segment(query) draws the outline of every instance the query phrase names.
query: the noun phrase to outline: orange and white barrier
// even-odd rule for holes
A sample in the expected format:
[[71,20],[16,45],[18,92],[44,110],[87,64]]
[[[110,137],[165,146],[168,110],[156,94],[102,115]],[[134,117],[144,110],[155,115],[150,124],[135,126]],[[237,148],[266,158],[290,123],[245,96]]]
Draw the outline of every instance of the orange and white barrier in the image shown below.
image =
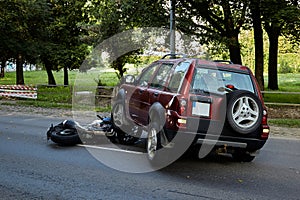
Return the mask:
[[0,96],[7,97],[27,98],[33,99],[37,99],[37,88],[29,86],[21,85],[0,85]]

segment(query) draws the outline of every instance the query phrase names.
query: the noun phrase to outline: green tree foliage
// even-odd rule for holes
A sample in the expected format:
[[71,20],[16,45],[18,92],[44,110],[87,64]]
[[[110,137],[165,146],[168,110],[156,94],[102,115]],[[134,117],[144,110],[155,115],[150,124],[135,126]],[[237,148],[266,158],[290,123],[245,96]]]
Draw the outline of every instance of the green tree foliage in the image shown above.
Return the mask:
[[291,0],[267,0],[263,2],[261,8],[264,26],[269,38],[269,54],[268,73],[270,78],[268,80],[268,88],[274,90],[278,90],[278,68],[277,70],[278,62],[278,58],[279,36],[286,34],[290,35],[294,35],[294,38],[299,38],[299,30],[300,12],[299,5],[300,5],[299,1]]
[[[25,62],[34,64],[40,62],[44,65],[47,71],[49,84],[56,84],[51,70],[65,69],[65,84],[68,84],[67,69],[79,68],[87,53],[87,44],[95,46],[119,33],[139,27],[156,27],[169,28],[169,1],[155,0],[143,0],[139,1],[131,0],[0,0],[0,38],[1,42],[0,49],[1,74],[4,75],[4,67],[7,60],[13,59],[17,64],[17,84],[24,84],[22,66]],[[300,41],[299,35],[300,25],[299,0],[198,0],[194,1],[174,0],[176,7],[175,12],[177,29],[185,34],[196,35],[201,43],[211,47],[210,52],[214,51],[225,57],[229,51],[230,59],[235,63],[242,63],[241,46],[239,39],[242,30],[254,29],[255,53],[255,74],[259,82],[263,82],[262,76],[263,70],[265,42],[262,34],[261,23],[268,34],[269,41],[268,66],[269,79],[268,88],[273,89],[278,89],[277,80],[278,49],[280,45],[278,38],[283,35],[295,44]],[[138,49],[127,53],[121,57],[117,57],[111,64],[121,77],[125,71],[124,66],[125,62],[132,62],[142,50]],[[294,47],[288,47],[284,50],[287,54],[298,50],[299,46]],[[289,61],[283,60],[278,61],[287,70]],[[109,53],[119,55],[115,51],[110,51]]]
[[2,65],[4,66],[8,59],[15,59],[17,68],[16,77],[16,84],[24,84],[23,69],[23,65],[25,61],[27,62],[34,63],[39,55],[38,52],[41,46],[38,39],[43,33],[43,25],[48,18],[48,10],[45,1],[25,0],[8,0],[4,1],[0,1],[0,14],[1,12],[0,25],[1,29],[0,36],[2,43],[0,48]]
[[48,73],[48,80],[49,84],[56,84],[53,76],[50,70],[58,70],[63,69],[65,73],[64,80],[64,85],[68,85],[68,69],[78,69],[85,58],[88,52],[87,47],[81,40],[81,36],[85,34],[83,30],[78,26],[82,23],[87,21],[87,17],[83,13],[83,8],[86,2],[87,1],[69,0],[49,0],[48,4],[51,10],[51,17],[49,23],[47,27],[47,34],[44,40],[45,45],[42,52],[41,57],[42,62],[43,62]]
[[[165,1],[161,1],[141,0],[143,1],[125,0],[120,1],[112,0],[89,0],[85,7],[86,13],[89,19],[89,23],[83,26],[89,32],[89,36],[85,37],[85,41],[95,46],[117,34],[139,27],[168,27],[168,11],[166,10]],[[136,62],[137,56],[141,53],[141,49],[132,50],[121,56],[117,56],[122,50],[117,48],[127,48],[120,46],[116,48],[118,44],[112,44],[112,48],[106,49],[110,56],[115,59],[111,61],[111,67],[117,70],[118,77],[122,77],[126,70],[124,67],[125,63],[129,63]],[[127,39],[127,44],[131,44],[136,41]]]
[[285,37],[281,36],[280,38],[279,36],[279,49],[278,54],[279,52],[278,59],[278,63],[279,61],[278,68],[278,73],[299,73],[300,71],[300,62],[299,58],[300,52],[300,43],[299,45],[300,40],[295,41],[295,40],[290,37]]
[[5,1],[0,1],[0,8],[1,14],[0,25],[1,29],[0,38],[3,42],[0,47],[1,55],[1,62],[3,67],[8,59],[12,59],[17,63],[16,79],[17,84],[24,84],[23,71],[23,65],[25,62],[34,64],[39,61],[44,64],[48,75],[48,80],[49,84],[56,84],[51,70],[57,70],[64,68],[66,73],[65,84],[68,84],[67,69],[79,68],[87,52],[87,47],[80,41],[80,37],[83,33],[78,24],[86,20],[82,12],[82,8],[86,2],[85,0],[7,0]]
[[[296,43],[288,37],[280,36],[279,38],[278,61],[278,73],[300,73],[300,62],[299,57],[300,53],[299,44]],[[253,41],[254,39],[254,35],[253,30],[245,30],[247,31],[242,31],[240,37],[240,41],[242,45],[242,50],[241,48],[243,59],[243,63],[247,66],[249,66],[254,72],[255,68],[255,49]],[[268,35],[264,30],[263,37],[264,45],[263,43],[264,51],[263,49],[264,59],[264,71],[267,72],[268,70],[268,60],[269,56],[268,49],[269,42],[268,41]]]
[[178,25],[177,26],[181,31],[193,34],[198,34],[201,38],[201,42],[206,44],[211,43],[218,44],[222,44],[226,46],[230,53],[230,58],[234,63],[241,64],[242,62],[241,58],[240,45],[238,37],[240,32],[242,28],[246,28],[248,24],[248,18],[246,17],[249,10],[249,1],[240,1],[235,0],[231,1],[227,0],[212,0],[186,1],[182,0],[178,0],[178,4],[176,9]]

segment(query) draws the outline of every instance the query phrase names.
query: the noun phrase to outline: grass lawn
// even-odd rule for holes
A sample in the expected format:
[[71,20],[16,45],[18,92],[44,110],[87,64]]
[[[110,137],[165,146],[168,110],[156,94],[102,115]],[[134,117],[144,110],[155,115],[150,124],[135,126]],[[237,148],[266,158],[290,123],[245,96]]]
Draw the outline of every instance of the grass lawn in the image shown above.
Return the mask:
[[269,125],[281,126],[285,127],[296,128],[300,128],[300,119],[269,119],[268,122]]
[[[278,74],[278,80],[279,90],[285,92],[300,92],[300,73],[289,73],[287,74]],[[265,81],[265,86],[267,86],[268,80],[268,76],[266,76],[264,77]]]
[[[17,104],[25,105],[29,105],[41,107],[51,107],[68,108],[72,108],[72,99],[74,87],[79,91],[81,86],[85,90],[90,90],[96,88],[100,80],[102,85],[113,86],[117,84],[118,80],[116,74],[110,70],[106,72],[100,73],[80,73],[76,71],[69,71],[69,86],[63,86],[64,79],[63,75],[63,71],[53,72],[56,82],[58,86],[55,87],[51,86],[47,86],[48,80],[46,71],[24,71],[24,77],[25,85],[31,85],[38,88],[38,100],[24,99],[19,99]],[[5,77],[0,79],[0,85],[15,85],[16,81],[15,72],[5,72]],[[99,108],[100,112],[101,110],[105,111],[111,108],[104,107],[106,108]]]
[[[296,73],[298,74],[280,74],[278,75],[278,79],[279,91],[270,91],[266,90],[266,92],[284,92],[282,93],[277,93],[279,94],[273,93],[266,93],[264,94],[264,98],[265,102],[278,103],[287,103],[300,104],[300,94],[289,94],[285,92],[296,92],[296,93],[300,92],[300,73]],[[268,76],[265,76],[265,86],[267,86],[268,78]]]
[[[35,85],[33,86],[40,85],[47,85],[48,83],[48,77],[46,71],[42,70],[43,71],[24,71],[24,80],[26,85]],[[14,85],[16,82],[16,77],[15,72],[6,72],[5,75],[5,77],[0,79],[0,85]],[[57,71],[59,72],[53,71],[53,74],[58,85],[63,85],[63,71]],[[73,85],[76,77],[76,71],[69,71],[69,81],[70,85]]]

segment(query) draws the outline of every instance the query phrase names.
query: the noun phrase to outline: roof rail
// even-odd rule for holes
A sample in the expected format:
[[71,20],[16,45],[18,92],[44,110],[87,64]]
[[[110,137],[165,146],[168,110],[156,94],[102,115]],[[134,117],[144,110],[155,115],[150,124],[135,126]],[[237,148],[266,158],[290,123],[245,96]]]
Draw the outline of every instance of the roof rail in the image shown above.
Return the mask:
[[230,61],[226,60],[213,60],[213,62],[226,63],[231,64],[235,64],[233,62],[229,60]]
[[164,58],[169,57],[172,59],[179,58],[180,57],[185,58],[188,56],[186,54],[182,54],[170,53],[171,54],[167,54],[162,57],[162,59],[166,59]]

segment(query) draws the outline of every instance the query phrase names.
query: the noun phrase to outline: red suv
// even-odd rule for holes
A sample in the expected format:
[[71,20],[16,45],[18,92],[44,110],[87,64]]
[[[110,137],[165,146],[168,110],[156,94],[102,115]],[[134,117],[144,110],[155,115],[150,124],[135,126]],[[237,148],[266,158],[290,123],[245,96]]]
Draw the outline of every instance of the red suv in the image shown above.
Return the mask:
[[134,137],[145,137],[147,154],[150,161],[159,159],[159,150],[164,149],[175,149],[181,147],[180,143],[188,144],[189,150],[191,146],[207,147],[204,156],[210,151],[215,150],[219,153],[231,154],[234,159],[245,162],[252,162],[258,150],[262,148],[269,136],[269,127],[267,123],[267,112],[256,80],[248,67],[219,61],[208,61],[195,58],[180,57],[174,58],[175,54],[169,59],[165,56],[144,69],[138,77],[130,75],[125,76],[119,87],[113,100],[112,108],[112,120],[119,139],[124,141]]

